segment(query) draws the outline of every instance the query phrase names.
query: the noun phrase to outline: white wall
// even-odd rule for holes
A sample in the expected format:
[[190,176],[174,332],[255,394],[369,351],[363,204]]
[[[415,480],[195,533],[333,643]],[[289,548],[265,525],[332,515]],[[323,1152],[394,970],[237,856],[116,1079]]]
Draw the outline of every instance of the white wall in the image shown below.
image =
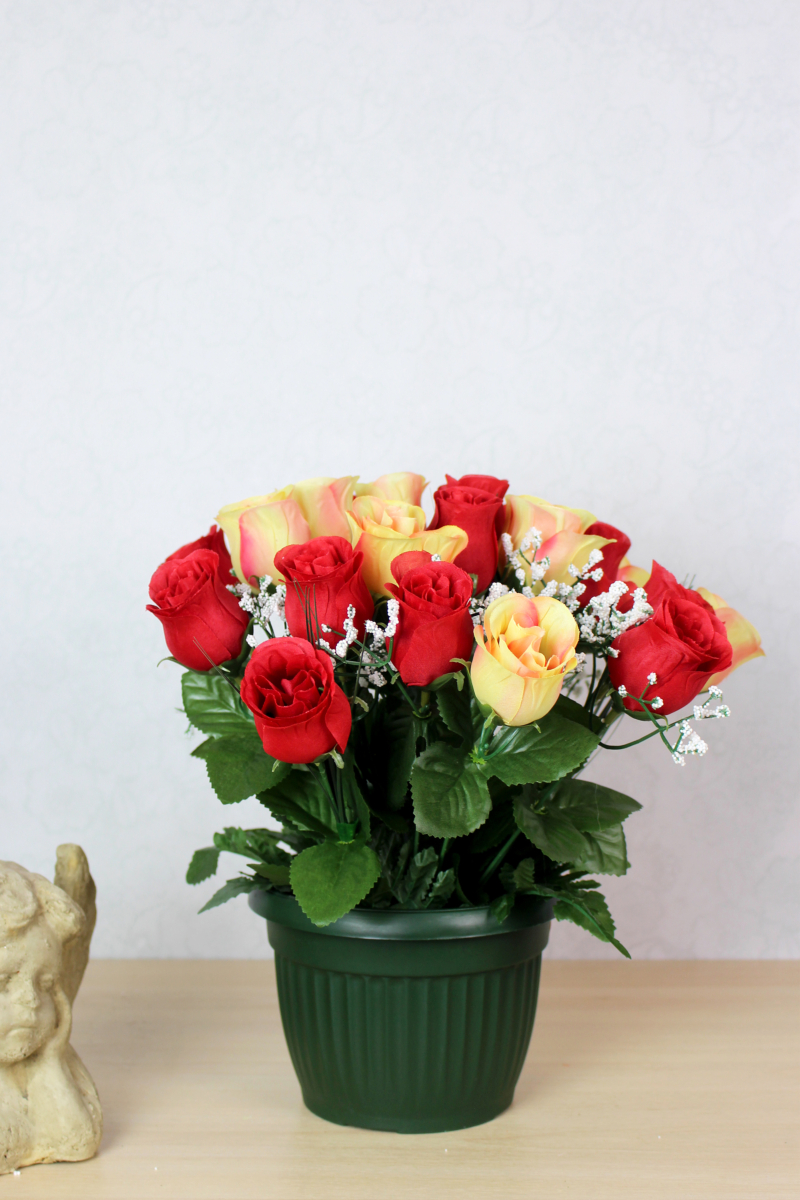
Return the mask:
[[[797,504],[798,6],[791,0],[596,1],[454,0],[197,0],[5,0],[0,6],[0,316],[2,320],[4,583],[2,590],[2,856],[48,872],[60,840],[85,846],[99,885],[98,955],[264,955],[264,928],[241,901],[199,918],[194,913],[213,888],[184,885],[186,861],[224,822],[261,823],[257,802],[222,810],[185,738],[176,667],[164,663],[160,625],[144,611],[149,574],[170,550],[205,531],[220,504],[313,474],[415,469],[437,483],[446,471],[506,474],[513,489],[588,508],[631,533],[636,562],[660,561],[721,593],[760,628],[769,655],[733,676],[726,693],[734,718],[710,729],[711,754],[679,770],[653,742],[601,765],[596,774],[641,798],[646,810],[629,821],[631,873],[607,887],[622,938],[639,957],[785,956],[798,952],[797,839]],[[606,954],[590,937],[562,924],[553,933],[554,954]]]

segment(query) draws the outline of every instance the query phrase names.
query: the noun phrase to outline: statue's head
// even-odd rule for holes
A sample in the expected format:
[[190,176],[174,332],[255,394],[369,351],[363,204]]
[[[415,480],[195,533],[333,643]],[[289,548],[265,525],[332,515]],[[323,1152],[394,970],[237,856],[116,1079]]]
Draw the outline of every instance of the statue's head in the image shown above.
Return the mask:
[[0,861],[0,1064],[11,1064],[22,1061],[40,1049],[51,1037],[58,1022],[54,991],[60,985],[62,946],[80,932],[84,923],[83,911],[66,893],[42,876],[29,872],[14,863]]

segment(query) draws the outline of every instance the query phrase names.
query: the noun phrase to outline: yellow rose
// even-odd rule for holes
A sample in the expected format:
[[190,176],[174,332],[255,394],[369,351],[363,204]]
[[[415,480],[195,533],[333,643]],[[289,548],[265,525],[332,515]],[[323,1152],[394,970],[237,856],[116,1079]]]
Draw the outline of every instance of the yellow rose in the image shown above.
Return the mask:
[[358,483],[355,489],[358,496],[375,496],[386,501],[399,502],[419,506],[424,489],[428,486],[424,476],[409,472],[396,472],[383,475],[371,483]]
[[532,600],[513,591],[492,602],[485,611],[483,625],[475,628],[477,646],[471,665],[471,678],[476,697],[481,703],[489,705],[507,726],[523,726],[540,719],[552,708],[559,696],[565,674],[576,667],[575,649],[579,636],[578,626],[568,608],[556,599],[539,596]]
[[717,686],[734,670],[746,662],[764,655],[760,636],[752,624],[747,621],[739,612],[732,608],[719,596],[700,586],[696,591],[715,610],[715,614],[724,625],[733,653],[731,665],[723,671],[717,673],[708,680],[708,686]]
[[375,595],[390,596],[386,584],[393,582],[391,564],[395,557],[409,550],[420,550],[439,555],[443,561],[452,562],[467,545],[468,539],[464,531],[455,526],[445,526],[432,530],[425,530],[425,513],[420,507],[400,502],[388,502],[374,496],[357,496],[347,517],[350,525],[352,544],[364,553],[362,573],[368,588]]
[[292,497],[298,504],[308,524],[311,538],[322,536],[340,536],[350,540],[350,530],[345,513],[352,507],[354,490],[358,476],[336,477],[320,477],[307,479],[293,485]]
[[[553,505],[537,497],[522,495],[518,496],[506,496],[506,531],[511,538],[513,548],[517,549],[530,528],[535,527],[542,533],[543,542],[535,557],[540,561],[546,556],[550,558],[550,566],[544,577],[544,582],[575,583],[568,569],[571,563],[580,571],[585,568],[592,550],[601,549],[612,540],[583,532],[597,520],[593,514],[585,510]],[[529,571],[526,567],[526,582],[530,583]]]
[[290,485],[280,490],[223,507],[215,519],[227,536],[234,572],[244,583],[267,574],[281,581],[284,577],[275,569],[274,554],[287,545],[306,542],[311,535],[308,523]]

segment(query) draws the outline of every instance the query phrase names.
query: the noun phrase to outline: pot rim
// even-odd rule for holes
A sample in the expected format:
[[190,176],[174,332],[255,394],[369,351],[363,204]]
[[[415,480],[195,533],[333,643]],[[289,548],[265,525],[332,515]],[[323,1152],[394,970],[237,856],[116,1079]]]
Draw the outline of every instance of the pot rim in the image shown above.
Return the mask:
[[329,925],[321,927],[313,924],[303,912],[295,898],[278,892],[255,889],[248,895],[248,904],[255,913],[271,922],[316,935],[376,940],[423,941],[483,937],[509,933],[549,922],[553,915],[553,902],[550,898],[533,896],[518,896],[510,915],[502,922],[498,921],[488,905],[457,909],[417,910],[397,910],[355,909]]

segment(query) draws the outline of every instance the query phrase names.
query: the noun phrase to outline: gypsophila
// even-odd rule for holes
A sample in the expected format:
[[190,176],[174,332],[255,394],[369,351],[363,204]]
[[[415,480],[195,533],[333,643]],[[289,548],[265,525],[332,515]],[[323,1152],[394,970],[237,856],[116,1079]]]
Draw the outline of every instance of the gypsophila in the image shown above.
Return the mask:
[[601,648],[601,652],[616,657],[618,653],[610,646],[616,637],[646,620],[653,614],[653,608],[648,602],[645,590],[640,587],[634,590],[632,607],[626,612],[618,612],[619,601],[628,591],[627,583],[618,580],[606,591],[591,598],[577,617],[581,637],[584,641]]
[[335,650],[336,655],[340,658],[346,657],[349,647],[357,640],[358,632],[354,622],[356,611],[355,606],[349,605],[347,611],[347,616],[344,622],[344,637],[337,644]]
[[680,722],[680,733],[672,754],[673,760],[678,765],[685,766],[685,755],[704,756],[708,749],[707,743],[703,741],[692,727],[687,719]]
[[507,594],[510,589],[504,584],[500,582],[493,582],[485,595],[481,599],[474,597],[470,602],[469,608],[474,626],[482,623],[484,614],[488,606],[494,601]]
[[[272,576],[266,575],[259,579],[259,591],[255,595],[249,585],[241,583],[229,586],[229,590],[239,597],[239,606],[254,619],[255,623],[262,628],[268,637],[286,636],[288,632],[285,622],[286,585],[282,583],[276,585],[272,591]],[[252,634],[247,637],[247,643],[251,646],[255,646],[256,642]]]

